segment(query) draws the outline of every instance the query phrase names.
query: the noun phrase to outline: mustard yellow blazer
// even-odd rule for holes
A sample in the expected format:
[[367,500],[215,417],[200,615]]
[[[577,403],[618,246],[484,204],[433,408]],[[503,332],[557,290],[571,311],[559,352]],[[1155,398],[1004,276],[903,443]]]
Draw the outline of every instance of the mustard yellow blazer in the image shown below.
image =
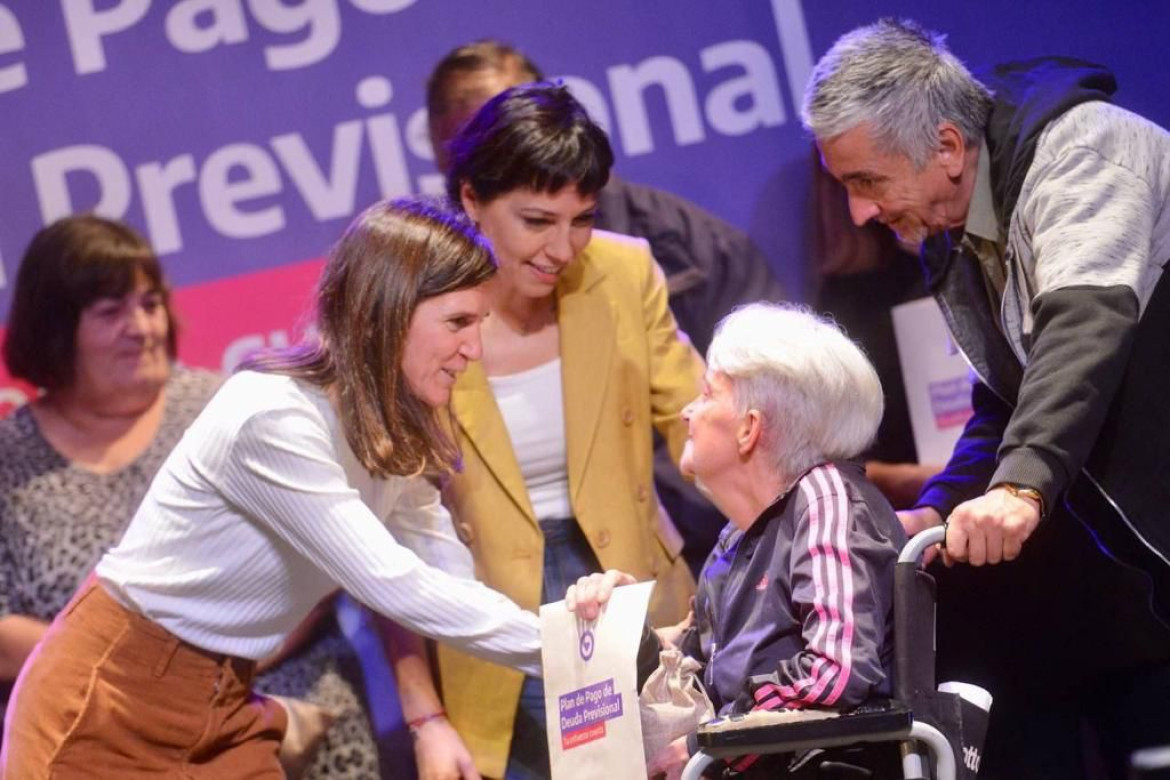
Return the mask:
[[[669,312],[665,279],[643,240],[596,231],[588,246],[563,273],[556,289],[570,498],[574,514],[602,567],[630,572],[640,580],[657,579],[651,607],[652,624],[671,625],[686,616],[695,584],[680,553],[683,542],[656,500],[652,470],[652,427],[663,435],[677,464],[687,430],[678,413],[699,393],[704,364]],[[473,553],[478,578],[533,612],[539,608],[542,586],[543,540],[506,427],[483,369],[476,362],[459,378],[452,396],[453,427],[463,453],[463,469],[443,492],[458,532]],[[523,676],[515,671],[439,646],[439,660],[444,706],[484,776],[503,777]]]

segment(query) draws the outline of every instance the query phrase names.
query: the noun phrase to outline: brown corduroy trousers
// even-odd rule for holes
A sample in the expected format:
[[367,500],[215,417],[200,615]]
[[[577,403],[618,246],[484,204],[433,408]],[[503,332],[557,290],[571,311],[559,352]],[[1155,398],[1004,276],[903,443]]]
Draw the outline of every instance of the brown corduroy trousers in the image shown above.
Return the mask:
[[254,662],[201,650],[175,637],[156,623],[121,606],[92,578],[57,618],[22,670],[7,711],[4,753],[0,760],[0,780],[25,780],[87,778],[170,778],[189,780],[283,779],[277,756],[287,719],[282,706],[251,692]]

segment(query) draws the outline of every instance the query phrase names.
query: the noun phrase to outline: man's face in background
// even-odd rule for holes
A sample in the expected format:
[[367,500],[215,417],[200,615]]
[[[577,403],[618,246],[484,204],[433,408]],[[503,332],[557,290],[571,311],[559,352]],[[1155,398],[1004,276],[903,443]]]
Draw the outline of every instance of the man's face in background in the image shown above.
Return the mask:
[[507,73],[493,68],[461,72],[449,78],[443,96],[444,110],[436,116],[429,116],[429,133],[437,167],[446,176],[449,172],[448,145],[467,121],[490,99],[508,88],[533,81],[531,75],[518,72]]

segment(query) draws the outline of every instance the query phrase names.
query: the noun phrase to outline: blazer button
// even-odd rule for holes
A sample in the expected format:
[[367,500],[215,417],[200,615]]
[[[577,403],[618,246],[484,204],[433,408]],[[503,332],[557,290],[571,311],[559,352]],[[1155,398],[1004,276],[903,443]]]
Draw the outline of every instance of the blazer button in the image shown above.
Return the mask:
[[648,488],[644,485],[639,485],[636,492],[637,500],[640,502],[645,502],[649,496],[649,492]]
[[466,522],[461,522],[456,525],[457,536],[464,544],[469,545],[474,541],[474,531],[472,525]]
[[611,536],[608,530],[603,529],[596,534],[595,539],[595,543],[600,549],[608,546],[611,540]]
[[631,408],[625,408],[622,414],[622,423],[627,427],[632,425],[634,421],[635,416]]

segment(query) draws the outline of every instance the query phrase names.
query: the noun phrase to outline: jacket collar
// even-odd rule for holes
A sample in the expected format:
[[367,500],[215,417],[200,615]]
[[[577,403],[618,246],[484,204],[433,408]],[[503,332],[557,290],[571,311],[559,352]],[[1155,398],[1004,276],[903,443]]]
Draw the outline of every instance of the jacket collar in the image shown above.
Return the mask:
[[990,154],[985,142],[980,145],[978,154],[976,174],[971,197],[964,226],[965,232],[992,242],[1003,244],[1006,233],[998,222],[995,210],[990,169]]

